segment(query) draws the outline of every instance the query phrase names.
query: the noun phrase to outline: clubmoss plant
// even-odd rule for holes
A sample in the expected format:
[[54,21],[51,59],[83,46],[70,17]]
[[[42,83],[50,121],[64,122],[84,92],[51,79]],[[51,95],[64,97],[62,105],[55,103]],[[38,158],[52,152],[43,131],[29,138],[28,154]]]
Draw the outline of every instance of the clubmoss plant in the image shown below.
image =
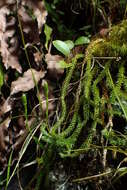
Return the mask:
[[[97,125],[101,125],[104,127],[107,117],[114,117],[118,115],[126,119],[127,110],[125,105],[127,100],[126,94],[127,92],[127,88],[125,84],[127,76],[126,75],[126,67],[127,45],[126,46],[127,39],[127,20],[123,20],[123,21],[109,30],[109,35],[105,38],[98,38],[92,41],[87,48],[85,54],[85,67],[83,77],[81,81],[81,91],[78,98],[77,102],[75,97],[74,109],[74,113],[65,124],[64,123],[68,112],[66,104],[65,99],[72,76],[74,76],[77,64],[80,57],[79,55],[75,56],[72,60],[72,66],[68,72],[62,87],[61,94],[61,115],[58,120],[52,127],[49,133],[44,129],[43,130],[42,141],[45,141],[50,144],[54,144],[55,148],[57,149],[59,154],[63,157],[69,156],[72,157],[77,156],[81,153],[79,152],[72,151],[76,148],[83,149],[85,153],[89,150],[93,140],[96,134],[96,129]],[[80,143],[79,136],[82,134],[82,130],[87,130],[88,132],[87,136],[84,137],[84,141]],[[79,141],[80,146],[78,148],[75,142]],[[116,109],[117,105],[118,104],[120,109]],[[63,128],[63,123],[66,126]],[[110,110],[106,109],[110,107]],[[83,113],[81,117],[81,112]]]

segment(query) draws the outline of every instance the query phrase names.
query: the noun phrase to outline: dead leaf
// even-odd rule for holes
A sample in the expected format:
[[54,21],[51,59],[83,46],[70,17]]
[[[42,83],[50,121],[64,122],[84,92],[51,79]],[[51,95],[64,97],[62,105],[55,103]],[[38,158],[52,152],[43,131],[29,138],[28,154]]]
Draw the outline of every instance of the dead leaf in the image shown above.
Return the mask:
[[0,124],[0,152],[5,152],[7,149],[7,143],[9,143],[8,129],[11,119],[9,118],[7,118],[4,122]]
[[50,76],[52,77],[50,78],[54,78],[59,79],[62,75],[64,73],[64,69],[61,68],[59,64],[59,61],[63,60],[63,57],[59,55],[52,55],[48,53],[48,54],[45,55],[45,60],[47,64],[47,68]]
[[[9,15],[10,11],[10,9],[6,6],[2,6],[4,7],[0,8],[0,51],[2,58],[2,60],[6,69],[8,69],[10,67],[17,70],[20,74],[22,71],[21,64],[20,66],[18,59],[17,46],[16,44],[18,43],[15,43],[17,39],[14,37],[15,29],[15,21],[14,17],[10,16],[10,20],[7,21],[7,20],[6,16]],[[10,43],[8,46],[8,42],[10,38]]]
[[0,106],[0,116],[1,116],[8,112],[12,109],[12,102],[13,102],[10,98],[9,96],[4,103]]
[[24,35],[25,39],[25,42],[28,43],[38,43],[39,41],[39,34],[37,24],[28,13],[25,7],[21,4],[21,5],[18,9],[18,13],[22,28],[23,32],[27,35]]
[[42,27],[45,23],[46,21],[47,14],[48,14],[45,8],[44,3],[42,0],[31,0],[33,1],[29,0],[22,0],[22,5],[24,6],[28,6],[32,11],[33,9],[33,13],[37,20],[38,25],[39,33],[41,33]]
[[[19,47],[18,39],[15,33],[16,33],[16,18],[9,13],[16,11],[16,0],[6,0],[4,1],[0,1],[0,51],[2,58],[3,63],[6,69],[10,67],[17,70],[20,73],[22,73],[22,68],[19,62],[19,54],[21,50]],[[44,3],[42,0],[32,0],[34,1],[28,0],[22,0],[19,4],[18,10],[18,14],[22,25],[23,32],[27,34],[27,36],[25,36],[25,39],[26,43],[39,43],[39,34],[41,31],[42,27],[46,21],[47,11],[45,10]],[[26,11],[26,6],[33,11],[33,13],[37,20],[37,22],[29,15],[27,9]]]
[[0,0],[0,7],[7,5],[11,5],[16,3],[16,0]]
[[[15,136],[15,143],[13,145],[13,149],[16,151],[20,149],[29,132],[30,131],[26,128],[23,129],[25,130],[20,130],[18,134],[16,135]],[[28,121],[28,125],[30,128],[35,121],[35,118],[30,118]]]
[[38,51],[35,53],[34,54],[34,59],[37,64],[38,66],[40,62],[41,64],[42,60],[42,53]]
[[[35,87],[35,83],[34,80],[35,79],[36,83],[38,83],[40,79],[44,77],[45,76],[45,72],[43,71],[37,71],[33,69],[30,69],[25,72],[24,73],[23,77],[19,77],[17,80],[12,82],[11,87],[11,95],[12,95],[21,91],[24,92],[28,91]],[[34,76],[34,79],[33,79],[33,75],[35,75]],[[34,74],[32,75],[32,73]]]
[[[29,131],[25,128],[14,131],[14,125],[13,128],[10,128],[9,125],[11,121],[12,120],[8,117],[7,119],[0,124],[0,174],[2,174],[4,172],[7,167],[7,165],[10,153],[10,149],[11,151],[12,149],[18,153],[17,148],[21,148],[22,145]],[[12,160],[11,164],[13,165],[14,162],[17,158],[17,154],[14,154]],[[28,123],[30,126],[33,124],[30,122],[34,120],[32,119],[30,119],[28,122]]]

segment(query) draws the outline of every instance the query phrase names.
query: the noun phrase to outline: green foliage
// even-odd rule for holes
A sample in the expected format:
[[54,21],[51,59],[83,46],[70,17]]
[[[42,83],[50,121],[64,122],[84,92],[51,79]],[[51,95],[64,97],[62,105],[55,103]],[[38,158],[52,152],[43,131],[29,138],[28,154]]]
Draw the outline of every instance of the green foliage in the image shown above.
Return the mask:
[[106,130],[108,129],[103,129],[105,130],[102,130],[102,133],[105,138],[108,139],[109,143],[113,146],[117,146],[117,148],[119,148],[126,149],[127,145],[127,136],[120,133],[118,133],[112,130],[110,131]]
[[78,59],[83,57],[83,55],[78,54],[75,56],[76,57],[72,59],[72,66],[69,71],[64,81],[64,82],[61,92],[61,101],[62,111],[61,116],[57,122],[55,124],[52,129],[52,133],[56,133],[54,132],[59,128],[60,128],[63,123],[65,119],[67,110],[66,109],[65,97],[67,93],[68,88],[72,75],[77,64],[77,61]]
[[[109,118],[115,118],[117,115],[127,122],[127,59],[127,20],[124,20],[119,24],[110,28],[108,35],[103,38],[94,39],[90,43],[89,29],[93,28],[93,32],[98,18],[103,17],[103,23],[109,25],[106,12],[103,8],[103,4],[109,5],[111,9],[115,10],[114,6],[119,1],[115,0],[112,1],[108,0],[93,0],[89,1],[85,0],[74,1],[58,0],[44,0],[46,8],[48,12],[48,23],[51,23],[52,28],[46,24],[44,26],[44,33],[46,37],[45,46],[46,50],[49,50],[49,44],[53,30],[55,36],[61,36],[63,40],[57,40],[53,41],[54,47],[61,53],[66,56],[65,60],[58,63],[62,68],[66,68],[66,76],[61,89],[60,102],[61,106],[57,116],[51,125],[49,118],[48,108],[49,104],[49,94],[48,83],[46,82],[44,86],[44,91],[46,102],[46,113],[41,124],[39,118],[36,121],[29,129],[28,122],[28,109],[27,94],[22,94],[22,101],[24,108],[24,113],[26,121],[26,134],[27,136],[19,153],[19,159],[13,170],[12,175],[10,175],[10,167],[12,159],[12,152],[11,152],[8,164],[6,184],[6,190],[10,181],[14,175],[25,152],[33,138],[37,144],[38,157],[35,161],[38,165],[39,171],[37,175],[37,181],[35,189],[39,189],[41,185],[43,176],[46,179],[44,183],[47,183],[47,176],[55,154],[59,154],[62,158],[69,157],[78,157],[82,152],[86,154],[89,151],[93,150],[91,144],[96,144],[100,137],[100,131],[96,130],[97,126],[101,130],[104,138],[110,145],[126,150],[127,142],[127,138],[126,134],[121,134],[111,129],[104,128]],[[84,23],[84,27],[76,25],[73,31],[73,25],[78,14],[82,16],[82,12],[87,12],[90,10],[89,20]],[[17,17],[18,23],[27,60],[30,67],[31,68],[30,60],[28,55],[22,28],[22,24],[18,15]],[[67,10],[61,9],[62,2],[63,3],[67,4],[71,11],[72,18],[66,23],[67,17],[63,23],[62,16],[66,17]],[[78,48],[73,48],[78,45],[88,45],[85,54],[76,54]],[[4,81],[4,74],[2,65],[0,63],[0,91]],[[126,0],[120,0],[120,8],[126,7]],[[34,83],[36,87],[37,93],[39,92],[34,75],[32,74]],[[29,15],[35,20],[32,10],[28,9]],[[76,35],[80,36],[74,41],[71,40],[61,41],[67,39],[75,39]],[[39,145],[43,151],[42,156],[38,150]],[[38,96],[39,103],[42,109],[40,96]],[[39,135],[39,138],[35,137],[37,131]],[[69,84],[74,81],[74,87]],[[109,13],[108,18],[114,14]],[[55,26],[52,25],[52,20],[55,24]],[[69,27],[69,21],[71,24]],[[1,185],[4,182],[0,182]],[[46,74],[46,79],[48,78]]]
[[[121,153],[124,148],[126,151],[127,139],[126,135],[122,135],[113,130],[109,131],[107,128],[103,130],[107,122],[107,118],[114,118],[118,115],[127,121],[127,96],[126,98],[127,90],[127,80],[126,65],[127,47],[126,43],[127,35],[127,21],[125,20],[116,26],[112,27],[107,38],[101,38],[93,40],[86,49],[85,56],[81,54],[77,54],[73,59],[69,57],[71,47],[71,42],[67,43],[62,41],[55,41],[57,49],[65,55],[69,60],[71,66],[66,69],[66,76],[62,86],[60,99],[61,103],[61,107],[59,115],[54,124],[49,129],[48,118],[48,108],[47,110],[46,121],[44,118],[41,128],[39,141],[36,141],[42,150],[46,145],[46,149],[42,157],[38,158],[38,164],[43,166],[43,174],[40,171],[35,189],[39,189],[41,182],[43,176],[47,178],[53,155],[58,154],[63,158],[68,157],[76,157],[83,153],[85,154],[93,150],[91,145],[97,142],[94,140],[100,135],[96,129],[99,126],[103,136],[107,140],[111,146],[117,146]],[[78,87],[74,92],[71,105],[69,108],[67,96],[70,83],[78,69],[79,65],[83,65],[80,78],[78,83]],[[46,83],[45,90],[45,94],[47,101],[47,109],[48,107],[48,86]]]
[[[67,114],[69,111],[66,104],[65,98],[67,94],[69,84],[73,74],[74,76],[74,70],[76,70],[78,62],[82,56],[76,55],[72,60],[72,65],[69,69],[61,90],[61,114],[59,118],[56,122],[52,127],[51,131],[49,133],[44,127],[42,130],[42,142],[47,142],[51,146],[55,148],[62,157],[66,157],[67,156],[72,157],[80,155],[80,151],[74,151],[74,149],[83,149],[83,152],[86,152],[90,150],[90,147],[96,134],[96,129],[97,125],[104,125],[105,121],[105,117],[113,117],[117,115],[121,116],[127,119],[126,114],[126,105],[127,97],[126,99],[127,88],[124,84],[126,79],[126,65],[127,47],[126,43],[127,35],[127,22],[125,19],[123,22],[111,28],[108,37],[104,39],[96,39],[90,43],[86,51],[85,58],[86,63],[84,72],[83,79],[79,85],[80,87],[80,94],[79,91],[79,87],[77,90],[74,102],[74,111],[72,116],[66,121]],[[111,133],[109,137],[111,145],[122,146],[126,144],[126,140]],[[83,142],[79,141],[79,136],[86,127],[88,132]],[[82,117],[80,115],[80,111],[84,111]],[[119,109],[116,109],[116,104],[119,105]],[[106,107],[110,107],[110,110],[104,108]],[[79,144],[77,147],[77,140]],[[104,115],[104,118],[101,116]]]
[[73,41],[69,40],[65,40],[67,41],[63,41],[66,43],[70,50],[74,47],[74,45]]
[[53,44],[56,49],[66,56],[68,56],[70,53],[70,43],[69,45],[66,43],[60,40],[56,40],[52,42],[54,43]]
[[75,45],[89,44],[90,42],[90,41],[89,37],[82,36],[80,37],[77,39],[76,38]]
[[45,24],[44,28],[44,32],[46,37],[45,47],[48,51],[48,44],[51,37],[52,32],[52,28],[46,24]]
[[126,0],[120,0],[120,4],[121,8],[122,8],[126,7],[127,3]]
[[88,44],[90,43],[90,41],[89,37],[81,36],[74,41],[76,42],[74,42],[70,40],[63,41],[59,40],[57,40],[53,41],[53,44],[56,49],[66,56],[68,56],[70,54],[70,50],[72,50],[75,46],[79,45]]
[[65,68],[63,69],[67,68],[72,67],[72,64],[70,62],[69,64],[63,60],[62,60],[58,62],[60,68]]

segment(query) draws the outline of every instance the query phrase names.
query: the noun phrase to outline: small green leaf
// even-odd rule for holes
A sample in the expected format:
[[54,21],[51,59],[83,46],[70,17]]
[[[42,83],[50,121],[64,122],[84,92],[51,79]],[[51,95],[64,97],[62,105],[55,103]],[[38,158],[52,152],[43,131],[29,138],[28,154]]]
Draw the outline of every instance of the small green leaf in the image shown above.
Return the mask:
[[64,42],[60,40],[55,40],[54,42],[53,40],[53,44],[56,49],[66,56],[68,56],[70,54],[70,50],[67,44]]
[[67,45],[70,50],[74,47],[74,45],[73,41],[69,40],[65,40],[67,41],[64,41]]
[[82,36],[80,37],[75,41],[75,45],[89,44],[90,43],[90,39],[88,37]]
[[61,69],[62,68],[65,69],[63,68],[68,68],[72,66],[72,63],[67,64],[69,63],[67,63],[63,60],[59,61],[58,63]]
[[45,23],[44,31],[46,38],[45,47],[48,51],[48,44],[51,37],[52,32],[52,28],[46,24]]

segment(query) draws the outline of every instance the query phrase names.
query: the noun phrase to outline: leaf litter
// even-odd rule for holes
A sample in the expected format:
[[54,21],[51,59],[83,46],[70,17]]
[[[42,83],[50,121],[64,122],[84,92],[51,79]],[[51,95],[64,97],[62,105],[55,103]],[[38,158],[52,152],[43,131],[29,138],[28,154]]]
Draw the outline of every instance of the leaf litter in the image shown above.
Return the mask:
[[45,55],[45,60],[47,64],[47,68],[50,76],[51,76],[51,78],[59,79],[63,74],[64,73],[64,69],[62,68],[61,67],[59,63],[59,62],[63,60],[63,57],[59,55],[52,55],[49,53]]
[[[4,6],[0,8],[0,51],[3,63],[6,69],[8,69],[10,67],[17,70],[20,74],[22,72],[22,68],[19,62],[18,57],[18,53],[19,53],[17,49],[17,39],[15,37],[15,23],[16,21],[14,17],[8,15],[12,12],[11,11],[8,6]],[[10,44],[8,44],[8,40],[11,39],[10,42]],[[8,22],[7,19],[7,15],[8,17]]]
[[[36,84],[37,83],[38,83],[40,79],[44,78],[45,74],[45,72],[41,71],[37,71],[33,69],[31,69],[27,70],[25,73],[24,71],[23,77],[19,77],[17,80],[12,82],[11,87],[11,95],[15,94],[22,91],[22,92],[26,92],[30,90],[35,87]],[[35,82],[36,80],[36,83]]]
[[[48,84],[48,109],[49,119],[54,114],[56,107],[56,102],[54,102],[58,99],[54,94],[54,84],[50,78],[54,78],[55,80],[59,80],[63,75],[64,69],[59,66],[58,62],[64,59],[64,57],[58,55],[54,55],[47,53],[44,60],[43,52],[43,46],[41,43],[40,33],[41,34],[48,15],[42,0],[22,0],[18,2],[18,7],[16,0],[0,0],[0,53],[2,58],[0,63],[4,68],[4,73],[6,77],[2,84],[0,96],[2,100],[0,103],[0,170],[0,175],[4,172],[7,167],[10,151],[13,149],[16,153],[12,160],[12,165],[17,158],[20,149],[25,139],[28,134],[28,130],[26,128],[26,119],[24,115],[24,110],[23,105],[21,99],[22,93],[27,93],[29,101],[29,107],[28,125],[32,126],[35,120],[35,116],[39,117],[36,107],[41,106],[38,103],[37,94],[35,86],[39,87],[39,93],[41,103],[42,101],[42,106],[41,121],[45,117],[46,107],[46,99],[44,89],[44,85],[46,81]],[[30,60],[31,68],[29,68],[28,61],[25,57],[25,54],[24,50],[27,46],[28,45],[33,48],[27,48],[27,52],[31,59]],[[23,40],[25,41],[25,48],[23,45]],[[46,62],[46,69],[44,66],[44,61]],[[49,38],[46,45],[48,49],[48,44]],[[22,40],[22,31],[24,38]],[[5,92],[7,88],[8,93]],[[21,29],[19,26],[21,23]]]

